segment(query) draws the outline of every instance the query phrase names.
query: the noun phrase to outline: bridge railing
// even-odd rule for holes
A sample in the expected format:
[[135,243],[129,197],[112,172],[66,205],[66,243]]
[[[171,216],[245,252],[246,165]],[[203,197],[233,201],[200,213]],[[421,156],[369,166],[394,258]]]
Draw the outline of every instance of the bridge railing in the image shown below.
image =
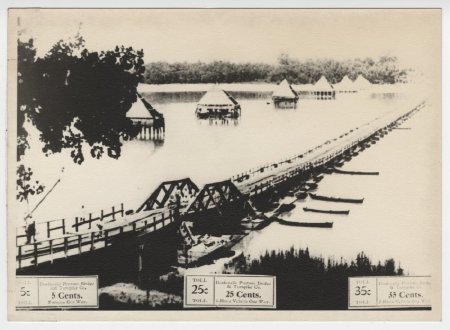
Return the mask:
[[[65,218],[39,222],[35,222],[36,232],[35,238],[39,241],[46,239],[58,237],[74,231],[77,232],[86,229],[91,229],[93,224],[110,221],[114,221],[118,216],[123,217],[125,212],[123,202],[119,205],[115,205],[108,209],[104,209],[94,212],[90,212],[85,216],[79,216],[72,218]],[[25,243],[27,238],[26,235],[26,226],[16,227],[16,245],[20,245]]]
[[[426,103],[422,102],[411,110],[404,114],[395,118],[377,118],[373,120],[342,134],[337,138],[332,141],[337,141],[342,138],[348,141],[343,145],[338,145],[326,150],[312,161],[299,163],[292,169],[285,170],[278,174],[274,175],[269,179],[253,184],[250,183],[248,188],[243,188],[252,195],[259,194],[265,191],[270,187],[285,181],[290,178],[299,174],[303,171],[309,170],[313,168],[321,166],[338,157],[363,142],[370,139],[375,135],[395,125],[423,107]],[[333,142],[329,140],[324,143],[299,155],[288,158],[276,163],[265,165],[259,168],[252,169],[248,171],[232,177],[232,181],[240,183],[257,174],[263,173],[268,170],[278,167],[285,163],[291,163],[303,158],[309,154]],[[373,123],[379,121],[375,124]]]
[[76,234],[69,234],[32,243],[33,244],[21,244],[17,246],[16,260],[18,269],[31,266],[36,266],[44,262],[49,262],[53,263],[54,260],[65,258],[110,246],[115,240],[120,238],[127,233],[136,235],[136,233],[149,233],[167,226],[175,221],[175,211],[170,209],[163,211],[144,215],[140,218],[134,220],[114,227],[83,232]]
[[[24,244],[25,235],[18,234],[16,240],[18,269],[48,261],[52,262],[56,259],[64,258],[111,245],[115,239],[126,233],[148,233],[162,228],[175,221],[175,210],[155,210],[150,215],[146,214],[141,218],[135,219],[124,224],[109,228],[92,230],[94,224],[101,222],[110,222],[105,220],[116,220],[116,215],[124,216],[123,203],[119,208],[112,207],[111,212],[102,210],[98,216],[90,213],[88,218],[81,220],[77,217],[70,222],[65,219],[60,219],[39,223],[37,232],[46,234],[43,239],[31,244]],[[334,146],[324,151],[316,157],[307,161],[301,162],[274,176],[269,180],[265,180],[256,184],[247,186],[251,194],[258,194],[305,171],[325,164],[355,146],[369,139],[377,133],[392,127],[405,120],[413,113],[425,105],[421,104],[410,111],[396,118],[390,118],[371,126],[372,121],[344,134],[340,139],[347,139],[346,143]],[[262,168],[276,168],[283,163],[291,163],[296,159],[300,159],[330,143],[326,142],[322,145],[276,164],[267,165]],[[256,167],[244,175],[250,175],[262,170]],[[17,230],[24,232],[25,227],[21,226]],[[354,137],[356,129],[360,131],[358,135]],[[240,175],[232,178],[242,178],[244,174]],[[369,129],[365,130],[364,126],[368,125]],[[88,230],[88,232],[79,232],[82,230]]]

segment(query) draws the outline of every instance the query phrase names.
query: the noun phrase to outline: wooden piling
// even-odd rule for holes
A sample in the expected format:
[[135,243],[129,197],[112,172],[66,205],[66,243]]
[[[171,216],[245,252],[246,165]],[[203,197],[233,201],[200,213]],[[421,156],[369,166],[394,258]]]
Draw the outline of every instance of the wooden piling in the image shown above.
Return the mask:
[[38,255],[37,244],[38,243],[34,242],[34,266],[37,267],[38,265]]
[[22,246],[18,246],[18,268],[21,269],[22,261]]
[[54,260],[53,253],[53,240],[51,240],[49,241],[50,255],[50,262],[52,265]]
[[139,286],[142,286],[143,270],[143,254],[145,246],[143,242],[139,242],[137,247],[138,253],[138,280]]
[[94,246],[95,234],[94,232],[91,232],[91,235],[90,240],[91,238],[90,246],[90,250],[92,251],[94,250]]
[[66,260],[68,256],[68,241],[67,237],[64,237],[64,256]]

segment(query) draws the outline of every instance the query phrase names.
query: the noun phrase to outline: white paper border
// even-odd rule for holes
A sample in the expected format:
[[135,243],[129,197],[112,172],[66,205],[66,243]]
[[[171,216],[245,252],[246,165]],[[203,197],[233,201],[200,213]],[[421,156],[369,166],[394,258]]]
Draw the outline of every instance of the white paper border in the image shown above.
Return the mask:
[[[1,0],[0,19],[1,25],[0,36],[0,87],[2,94],[0,105],[1,112],[0,123],[0,151],[2,155],[0,163],[1,180],[3,184],[0,193],[2,202],[0,206],[0,241],[4,243],[0,253],[0,264],[2,265],[0,275],[0,329],[31,329],[35,330],[52,329],[63,325],[59,323],[11,323],[6,321],[6,296],[7,292],[6,259],[6,163],[6,91],[6,74],[7,7],[83,7],[90,8],[113,7],[123,8],[140,7],[155,7],[165,8],[169,7],[224,8],[240,8],[256,7],[279,8],[286,7],[317,8],[443,8],[442,17],[443,30],[442,37],[443,46],[442,81],[443,100],[442,107],[443,112],[442,127],[443,201],[449,201],[449,179],[448,170],[450,165],[449,156],[450,127],[449,108],[449,82],[448,62],[450,58],[449,44],[450,36],[449,30],[450,20],[450,2],[443,0],[411,0],[407,1],[395,0],[379,0],[375,1],[365,0],[340,1],[324,0],[307,1],[301,0],[296,1],[290,0],[283,1],[267,0],[250,1],[246,0],[230,0],[226,1],[218,0],[201,1],[195,0],[184,1],[180,0],[157,0],[153,1],[135,0],[104,1],[98,0],[58,1],[54,0],[17,1]],[[450,325],[450,309],[449,302],[450,292],[447,278],[450,278],[449,265],[449,235],[450,223],[448,203],[443,203],[442,235],[443,235],[442,281],[443,293],[442,316],[443,322],[437,323],[385,322],[383,324],[377,323],[308,322],[301,325],[314,329],[378,329],[381,325],[385,329],[447,329]],[[256,322],[248,323],[200,323],[196,322],[184,323],[127,323],[120,322],[97,323],[89,322],[81,325],[76,323],[64,323],[65,330],[79,330],[80,326],[89,328],[117,330],[130,327],[138,329],[148,329],[154,325],[161,329],[197,329],[201,328],[228,329],[234,324],[240,327],[266,329],[271,329],[276,325],[272,323],[261,324]],[[288,329],[298,329],[299,323],[283,323],[282,327]]]

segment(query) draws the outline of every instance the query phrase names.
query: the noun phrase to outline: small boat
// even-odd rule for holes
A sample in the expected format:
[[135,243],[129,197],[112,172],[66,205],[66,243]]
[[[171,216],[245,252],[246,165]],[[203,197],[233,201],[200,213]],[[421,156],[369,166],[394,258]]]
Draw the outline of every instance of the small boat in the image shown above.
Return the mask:
[[322,179],[323,181],[324,176],[323,175],[319,175],[317,176],[312,179],[314,182],[315,183],[319,183]]
[[291,190],[287,192],[287,196],[292,197],[296,196],[295,195],[295,192],[292,190]]
[[241,235],[223,235],[218,237],[214,236],[205,235],[198,238],[198,242],[186,250],[178,252],[178,264],[182,266],[200,265],[211,261],[220,256],[220,253],[222,253],[240,241],[245,235]]
[[296,193],[295,196],[297,199],[301,200],[306,199],[306,198],[308,195],[308,193],[303,191],[300,191]]
[[308,227],[325,228],[332,228],[333,226],[333,222],[299,222],[299,225],[297,226],[304,227]]
[[293,226],[302,227],[306,227],[325,228],[332,228],[333,226],[333,222],[305,222],[289,221],[278,218],[277,217],[277,222],[283,225]]
[[358,175],[379,175],[379,172],[372,172],[354,171],[348,171],[337,169],[336,168],[334,172],[340,174]]
[[349,214],[349,210],[326,210],[316,209],[305,207],[302,209],[306,212],[324,213],[329,214],[342,214],[347,215]]
[[306,188],[309,190],[317,189],[318,185],[317,183],[313,182],[307,182],[306,184]]
[[323,172],[329,174],[333,173],[334,169],[335,168],[329,167],[325,167],[323,170]]
[[309,193],[309,195],[312,199],[317,200],[332,202],[352,203],[363,203],[364,199],[365,198],[360,199],[340,198],[339,197],[325,196],[318,195],[311,193]]
[[281,213],[288,212],[295,208],[295,204],[291,203],[289,204],[281,204],[275,212],[276,213]]
[[271,220],[267,219],[257,218],[253,219],[243,219],[241,222],[241,226],[244,230],[245,232],[249,232],[249,230],[258,230],[270,224]]

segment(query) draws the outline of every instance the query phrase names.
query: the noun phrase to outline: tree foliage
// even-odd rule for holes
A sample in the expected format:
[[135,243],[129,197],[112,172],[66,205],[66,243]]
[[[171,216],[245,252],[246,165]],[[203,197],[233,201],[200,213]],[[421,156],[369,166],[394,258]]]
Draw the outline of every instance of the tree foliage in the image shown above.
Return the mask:
[[[37,57],[33,39],[23,42],[18,39],[18,62],[17,157],[19,162],[29,148],[28,135],[25,126],[26,121],[30,123],[39,131],[39,138],[44,143],[43,152],[47,155],[60,152],[65,149],[70,150],[71,157],[75,163],[82,164],[85,158],[83,149],[87,148],[93,158],[99,158],[106,153],[109,157],[116,158],[120,157],[122,143],[120,139],[127,139],[138,135],[138,130],[125,115],[136,100],[137,85],[142,80],[144,71],[143,50],[137,51],[130,47],[118,46],[113,50],[94,52],[88,50],[82,37],[78,35],[73,39],[66,41],[60,40],[42,57]],[[18,178],[23,177],[23,170],[18,169]],[[34,186],[28,186],[29,190]]]
[[23,146],[24,135],[23,130],[24,120],[29,120],[40,131],[40,140],[45,143],[43,151],[47,154],[57,153],[64,149],[70,149],[74,162],[81,164],[84,160],[82,147],[85,143],[89,146],[92,157],[99,158],[106,151],[109,157],[119,158],[122,145],[120,139],[135,136],[138,132],[125,114],[136,100],[136,89],[143,76],[143,52],[122,46],[110,51],[91,52],[85,48],[84,41],[80,35],[72,41],[58,41],[43,58],[36,58],[36,52],[33,46],[33,40],[23,43],[19,40],[18,49],[18,122],[19,158],[27,148]]
[[271,69],[270,64],[250,63],[239,64],[221,61],[214,61],[210,63],[197,62],[193,63],[184,62],[178,63],[156,62],[147,64],[144,76],[144,81],[148,83],[162,84],[163,83],[213,83],[217,82],[228,83],[248,81],[257,81],[266,79]]
[[37,181],[33,182],[32,177],[33,174],[32,169],[21,164],[17,169],[17,191],[16,198],[20,201],[27,201],[29,196],[29,195],[40,194],[44,190],[44,186]]
[[330,259],[326,262],[322,257],[311,256],[308,249],[292,249],[285,251],[268,251],[258,258],[253,259],[242,255],[226,265],[228,272],[242,274],[263,274],[277,276],[277,308],[286,310],[309,309],[325,310],[348,309],[348,278],[354,276],[388,276],[403,275],[403,270],[400,266],[396,269],[394,259],[388,259],[382,265],[380,261],[376,266],[363,252],[357,254],[357,258],[349,263],[342,259],[338,261]]
[[355,80],[360,73],[373,83],[394,83],[407,77],[408,69],[398,67],[398,58],[385,56],[375,60],[371,58],[338,61],[330,59],[322,59],[301,61],[291,58],[286,54],[281,54],[276,65],[260,63],[234,63],[223,61],[216,61],[208,63],[199,62],[193,63],[181,62],[177,63],[157,62],[150,63],[145,66],[144,82],[152,84],[181,83],[229,83],[263,81],[268,82],[278,82],[286,78],[292,83],[302,84],[309,83],[315,83],[323,74],[332,83],[337,83],[346,75]]

